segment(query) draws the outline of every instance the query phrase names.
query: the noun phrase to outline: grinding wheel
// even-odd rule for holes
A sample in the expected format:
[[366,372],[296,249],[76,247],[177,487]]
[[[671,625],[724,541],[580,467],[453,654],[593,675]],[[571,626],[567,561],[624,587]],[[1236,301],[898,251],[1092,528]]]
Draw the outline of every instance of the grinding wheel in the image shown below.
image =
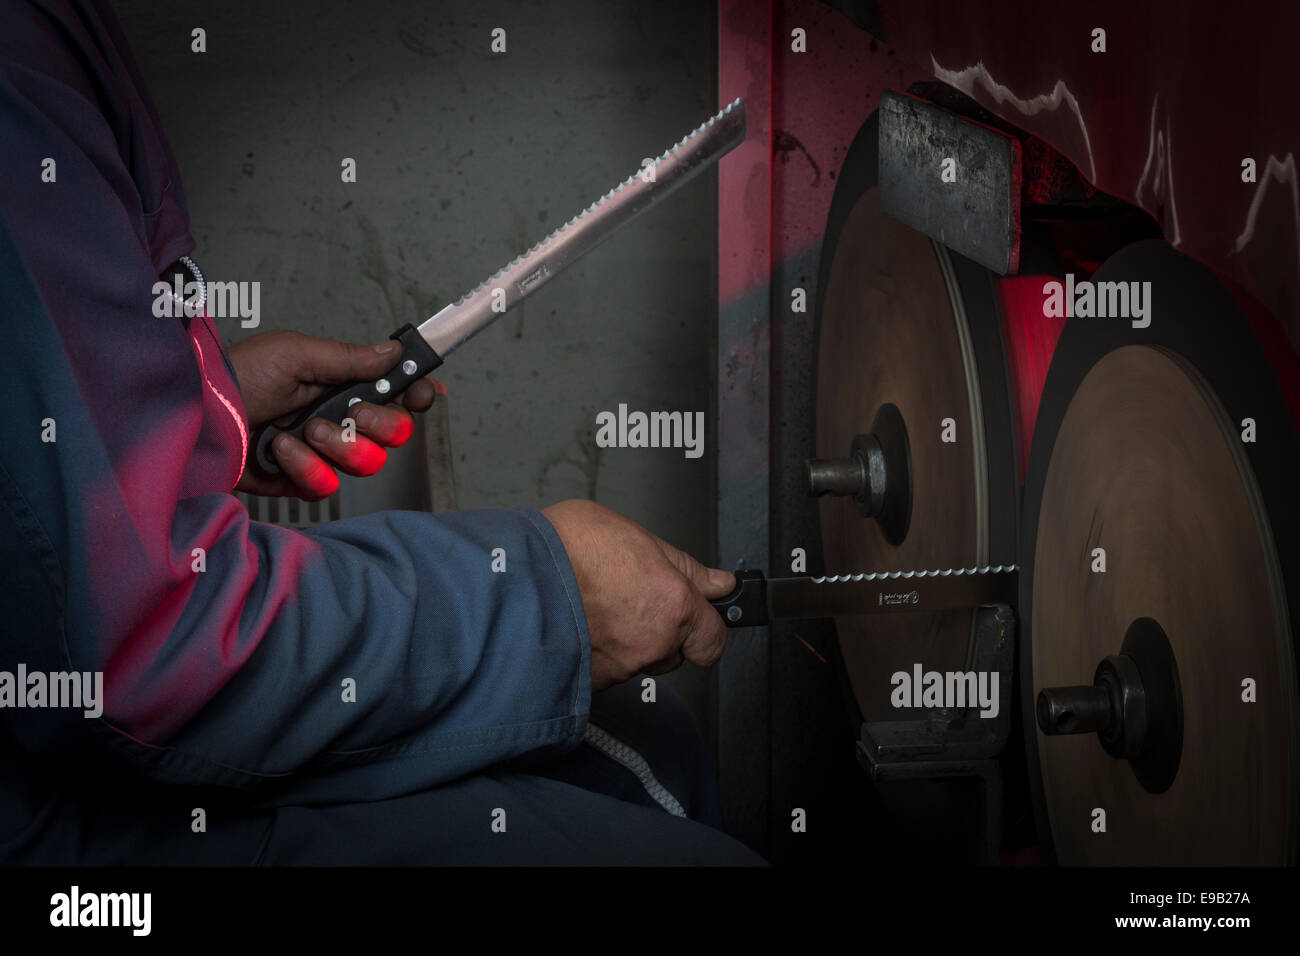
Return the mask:
[[[1011,416],[999,322],[990,273],[881,213],[876,177],[877,126],[873,115],[856,138],[842,167],[825,239],[819,289],[816,401],[816,455],[827,460],[848,454],[855,441],[897,411],[905,432],[909,516],[893,525],[864,516],[852,497],[826,497],[819,500],[823,562],[828,573],[1014,564],[1016,487]],[[972,611],[869,618],[836,618],[840,651],[860,719],[868,721],[901,719],[889,702],[892,674],[921,662],[927,669],[964,670],[972,632]],[[943,442],[944,420],[950,419],[955,442]]]
[[[1048,858],[1067,865],[1278,864],[1293,861],[1296,847],[1297,681],[1290,609],[1296,606],[1295,430],[1267,361],[1235,304],[1212,275],[1163,243],[1141,243],[1119,252],[1095,275],[1095,281],[1151,281],[1152,325],[1140,330],[1121,318],[1071,318],[1057,347],[1040,408],[1025,497],[1020,608],[1023,706],[1044,726],[1025,720],[1030,774],[1039,809],[1039,834]],[[1255,420],[1256,442],[1242,442],[1242,420]],[[1091,701],[1099,701],[1093,727],[1085,726]]]

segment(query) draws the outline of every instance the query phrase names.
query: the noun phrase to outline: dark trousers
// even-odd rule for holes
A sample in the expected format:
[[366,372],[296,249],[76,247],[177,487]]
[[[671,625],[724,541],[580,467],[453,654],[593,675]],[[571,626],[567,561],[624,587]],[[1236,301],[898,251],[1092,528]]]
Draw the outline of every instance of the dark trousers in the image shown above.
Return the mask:
[[[181,806],[167,795],[124,800],[109,792],[96,796],[55,792],[41,800],[30,825],[3,845],[7,862],[53,865],[549,865],[752,865],[764,862],[750,850],[722,833],[716,786],[708,758],[689,712],[664,681],[658,682],[656,703],[642,702],[639,679],[594,696],[591,723],[603,730],[602,746],[616,740],[615,757],[587,742],[565,753],[538,753],[432,790],[381,801],[323,806],[290,806],[254,813],[209,811],[206,832],[194,833],[190,825],[192,800]],[[686,815],[677,817],[664,808],[665,802]]]

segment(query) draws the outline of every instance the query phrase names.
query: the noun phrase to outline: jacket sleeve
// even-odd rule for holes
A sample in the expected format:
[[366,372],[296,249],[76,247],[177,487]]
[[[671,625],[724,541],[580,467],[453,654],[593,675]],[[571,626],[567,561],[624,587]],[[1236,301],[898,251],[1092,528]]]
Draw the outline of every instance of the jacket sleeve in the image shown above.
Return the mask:
[[[0,57],[0,302],[5,344],[0,349],[0,565],[10,569],[0,602],[0,670],[103,672],[102,715],[86,718],[80,710],[2,709],[0,719],[24,751],[47,756],[89,755],[169,785],[261,790],[312,801],[377,799],[426,788],[538,747],[576,743],[584,729],[590,694],[588,634],[573,570],[553,527],[536,511],[485,511],[442,516],[397,511],[337,522],[303,533],[253,521],[231,492],[241,456],[238,433],[212,413],[213,394],[203,366],[203,323],[155,317],[151,309],[156,272],[147,219],[122,158],[123,139],[84,92]],[[42,161],[57,158],[57,182],[41,182]],[[211,447],[224,427],[224,451]]]

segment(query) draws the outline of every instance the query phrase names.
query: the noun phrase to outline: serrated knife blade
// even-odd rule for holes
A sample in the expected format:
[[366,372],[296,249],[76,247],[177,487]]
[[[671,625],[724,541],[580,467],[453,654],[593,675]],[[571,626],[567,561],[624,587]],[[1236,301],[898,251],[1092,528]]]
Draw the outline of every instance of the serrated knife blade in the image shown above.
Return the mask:
[[710,602],[721,614],[729,627],[761,626],[778,619],[805,619],[850,615],[953,610],[1017,602],[1018,568],[1015,564],[942,570],[871,572],[819,577],[797,577],[767,578],[760,570],[746,569],[736,572],[737,585],[729,595]]
[[284,432],[301,439],[308,422],[317,416],[337,423],[345,421],[357,403],[385,404],[398,398],[411,384],[438,368],[451,352],[567,268],[637,216],[656,205],[719,160],[744,139],[746,126],[744,103],[738,98],[654,160],[619,184],[467,294],[415,326],[407,324],[389,336],[401,345],[401,354],[391,371],[376,380],[349,382],[332,389],[305,408],[291,424],[282,426],[272,423],[263,426],[253,443],[252,459],[257,470],[269,476],[281,473],[272,449],[275,439]]
[[426,320],[416,328],[429,346],[444,359],[464,342],[571,265],[640,214],[654,206],[716,162],[745,138],[745,104],[738,98],[662,154],[649,166],[637,171],[470,292]]

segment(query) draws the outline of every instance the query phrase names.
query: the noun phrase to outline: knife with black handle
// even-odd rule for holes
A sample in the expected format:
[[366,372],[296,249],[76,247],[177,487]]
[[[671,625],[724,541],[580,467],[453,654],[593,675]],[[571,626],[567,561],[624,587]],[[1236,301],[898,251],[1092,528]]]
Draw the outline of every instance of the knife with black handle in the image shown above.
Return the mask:
[[402,344],[401,361],[386,375],[374,381],[354,382],[332,389],[288,426],[266,425],[255,441],[254,464],[267,474],[279,473],[270,444],[283,431],[301,438],[307,422],[319,416],[341,424],[352,406],[363,401],[380,405],[398,398],[410,384],[439,367],[450,353],[640,214],[655,205],[708,168],[743,140],[746,128],[744,103],[739,98],[662,154],[657,160],[627,178],[532,248],[465,295],[417,326],[406,325],[389,336]]

